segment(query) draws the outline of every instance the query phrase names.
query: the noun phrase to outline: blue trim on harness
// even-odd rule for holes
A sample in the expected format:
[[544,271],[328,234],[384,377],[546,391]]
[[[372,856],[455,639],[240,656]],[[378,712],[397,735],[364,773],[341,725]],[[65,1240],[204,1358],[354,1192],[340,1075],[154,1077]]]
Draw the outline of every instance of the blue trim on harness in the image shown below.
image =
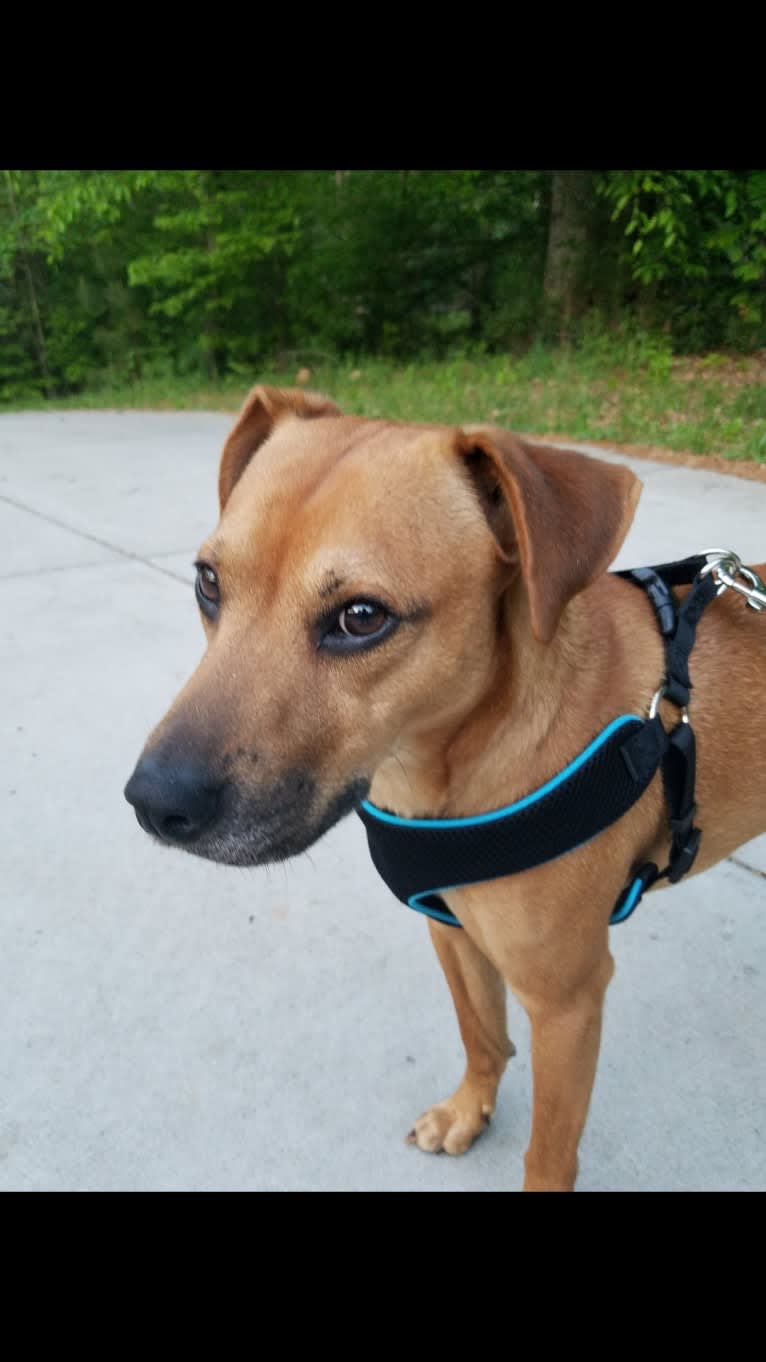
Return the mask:
[[369,814],[388,824],[413,828],[439,828],[443,829],[476,826],[487,824],[520,812],[551,792],[571,776],[607,742],[612,734],[627,723],[643,721],[637,715],[623,715],[614,720],[561,772],[535,791],[512,804],[498,810],[478,815],[448,819],[406,818],[383,811],[366,799],[361,805]]
[[420,913],[451,926],[461,927],[459,919],[445,907],[445,912],[418,902],[419,899],[434,894],[442,895],[456,888],[462,888],[467,886],[450,886],[438,890],[426,891],[411,896],[408,900],[407,906]]
[[[613,734],[628,724],[643,723],[639,716],[627,714],[614,719],[567,767],[536,790],[509,805],[483,814],[454,818],[409,818],[387,812],[368,800],[362,801],[362,807],[368,815],[383,823],[396,827],[443,830],[483,826],[522,812],[562,785],[570,778],[607,743]],[[407,897],[407,907],[450,926],[460,927],[459,919],[444,906],[444,910],[425,904],[421,900],[436,897],[484,881],[476,880],[438,888],[421,890]],[[638,905],[645,886],[638,877],[631,886],[623,902],[618,901],[618,906],[610,918],[610,924],[616,925],[626,920]],[[574,846],[562,851],[562,855],[578,848]]]
[[614,911],[609,920],[610,925],[618,925],[627,920],[638,905],[645,887],[643,879],[638,876],[633,882],[624,903]]
[[[448,910],[442,911],[418,902],[419,899],[436,895],[441,897],[445,894],[469,886],[465,885],[451,885],[436,890],[422,891],[409,897],[407,906],[414,910],[451,926],[461,926],[458,918]],[[644,880],[639,876],[634,879],[622,903],[618,899],[618,904],[609,919],[609,925],[620,925],[629,918],[638,906],[646,887]],[[481,881],[468,882],[477,883]]]

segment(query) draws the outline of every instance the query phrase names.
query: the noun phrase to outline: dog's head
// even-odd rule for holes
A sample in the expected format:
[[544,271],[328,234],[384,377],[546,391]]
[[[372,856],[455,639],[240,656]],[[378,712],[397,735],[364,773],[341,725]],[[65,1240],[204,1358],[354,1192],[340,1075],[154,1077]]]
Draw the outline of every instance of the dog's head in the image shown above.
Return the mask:
[[455,723],[481,700],[496,660],[500,601],[511,587],[523,593],[533,634],[541,644],[551,641],[567,602],[606,570],[630,525],[640,485],[627,469],[564,451],[532,447],[499,428],[403,424],[345,416],[319,394],[257,386],[249,396],[223,450],[219,476],[220,522],[198,553],[196,596],[209,646],[197,669],[149,740],[125,791],[144,829],[207,858],[235,864],[256,864],[286,858],[306,848],[365,797],[374,773],[405,735]]

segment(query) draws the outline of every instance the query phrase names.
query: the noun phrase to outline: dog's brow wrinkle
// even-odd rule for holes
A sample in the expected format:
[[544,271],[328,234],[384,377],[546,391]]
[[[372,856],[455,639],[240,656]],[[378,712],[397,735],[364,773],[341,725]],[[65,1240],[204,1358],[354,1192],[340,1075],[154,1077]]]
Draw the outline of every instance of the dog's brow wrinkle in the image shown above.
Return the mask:
[[319,594],[321,599],[325,599],[331,596],[340,589],[345,579],[339,577],[336,573],[331,571],[325,577],[319,589]]

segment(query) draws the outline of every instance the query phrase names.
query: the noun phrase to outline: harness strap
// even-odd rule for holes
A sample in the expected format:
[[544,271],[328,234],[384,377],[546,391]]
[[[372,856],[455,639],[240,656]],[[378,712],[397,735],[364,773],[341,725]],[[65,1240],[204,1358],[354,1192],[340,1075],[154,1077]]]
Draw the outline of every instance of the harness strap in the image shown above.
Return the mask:
[[648,739],[653,725],[658,724],[664,736],[662,766],[663,787],[670,815],[671,843],[668,865],[661,871],[654,862],[646,862],[637,872],[632,882],[620,895],[610,918],[610,924],[616,925],[625,921],[638,906],[645,891],[659,880],[667,877],[670,883],[675,883],[691,869],[698,851],[702,834],[700,829],[695,827],[696,805],[694,798],[696,767],[696,744],[693,731],[688,723],[683,721],[668,735],[659,723],[659,716],[655,716],[634,739],[634,747],[638,748],[642,740]]
[[692,685],[689,674],[689,657],[694,645],[697,626],[704,610],[716,595],[717,587],[714,577],[710,574],[695,583],[678,611],[675,633],[666,643],[666,674],[665,685],[667,699],[680,707],[688,706]]
[[701,831],[694,827],[696,804],[694,799],[696,768],[696,743],[694,733],[688,722],[682,722],[671,732],[668,750],[662,763],[662,771],[665,794],[670,812],[670,825],[672,838],[669,862],[666,873],[671,883],[676,883],[691,867],[696,857],[701,838]]
[[[701,575],[709,560],[702,554],[678,562],[617,572],[645,591],[653,607],[665,650],[665,678],[652,703],[648,720],[626,714],[612,721],[570,765],[537,790],[505,808],[470,817],[449,819],[405,819],[364,801],[357,812],[365,826],[373,862],[393,893],[412,908],[458,928],[460,924],[440,896],[452,889],[507,876],[563,856],[606,829],[636,803],[661,768],[671,836],[669,863],[661,872],[653,861],[640,866],[617,900],[609,921],[614,924],[628,920],[647,888],[664,877],[674,884],[693,867],[702,833],[695,825],[696,744],[686,711],[692,687],[688,668],[699,619],[719,589],[710,570]],[[681,719],[668,733],[657,710],[663,696],[684,711]],[[688,584],[692,586],[680,606],[671,588]]]
[[[664,690],[666,698],[681,708],[688,706],[692,685],[689,674],[689,658],[695,642],[697,626],[704,610],[716,595],[717,586],[711,573],[702,579],[697,576],[708,560],[703,556],[693,556],[675,563],[619,571],[616,575],[633,582],[644,590],[652,603],[665,647],[665,673]],[[671,591],[671,587],[692,584],[692,588],[680,607]]]
[[[646,889],[664,877],[675,884],[691,869],[699,849],[702,833],[695,825],[696,740],[686,712],[692,688],[689,672],[689,657],[695,642],[697,626],[706,607],[715,598],[717,587],[712,575],[697,576],[708,560],[703,556],[694,556],[679,562],[629,570],[616,574],[643,588],[652,603],[665,647],[665,678],[659,694],[684,710],[682,719],[670,733],[665,732],[657,713],[634,739],[624,757],[640,767],[644,761],[651,763],[659,749],[665,799],[668,807],[671,842],[668,865],[661,871],[652,861],[639,868],[634,882],[624,891],[610,919],[613,923],[625,921],[638,905]],[[670,587],[692,583],[691,589],[679,607]]]

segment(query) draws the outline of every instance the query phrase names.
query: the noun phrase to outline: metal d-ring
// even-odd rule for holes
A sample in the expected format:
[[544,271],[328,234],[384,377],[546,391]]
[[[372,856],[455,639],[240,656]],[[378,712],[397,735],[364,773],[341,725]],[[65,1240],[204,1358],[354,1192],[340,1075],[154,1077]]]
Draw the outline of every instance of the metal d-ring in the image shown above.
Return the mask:
[[[648,717],[650,721],[656,716],[660,702],[667,694],[667,686],[663,683],[654,694],[650,703]],[[684,705],[681,709],[681,722],[689,725],[688,708]]]

